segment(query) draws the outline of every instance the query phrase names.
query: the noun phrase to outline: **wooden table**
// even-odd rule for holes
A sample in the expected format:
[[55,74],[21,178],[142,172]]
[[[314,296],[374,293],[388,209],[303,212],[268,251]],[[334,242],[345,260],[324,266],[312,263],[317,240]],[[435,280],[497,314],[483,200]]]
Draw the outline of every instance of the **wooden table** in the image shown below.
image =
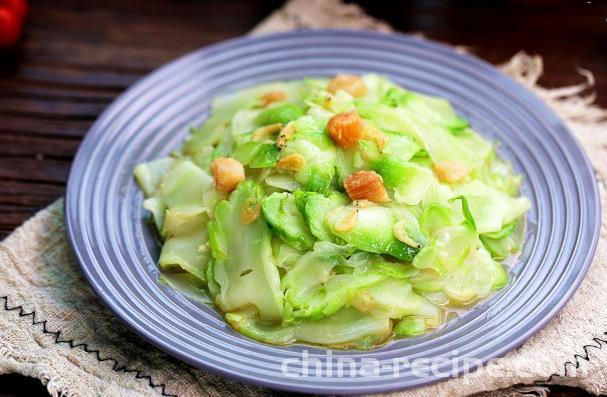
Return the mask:
[[[31,12],[24,37],[15,49],[0,51],[0,239],[37,211],[63,195],[71,161],[81,139],[101,111],[129,85],[159,65],[196,48],[245,33],[282,2],[278,0],[251,1],[219,0],[208,1],[126,0],[42,0],[31,2]],[[541,82],[548,86],[560,86],[582,82],[575,67],[591,69],[597,78],[598,103],[607,107],[607,26],[607,3],[599,0],[471,1],[404,1],[400,2],[361,0],[360,4],[372,15],[388,21],[402,32],[422,32],[431,38],[454,44],[467,45],[477,54],[494,64],[502,62],[521,49],[544,56],[547,71]],[[45,389],[37,382],[13,375],[0,376],[0,397],[45,395]],[[579,391],[560,388],[554,395],[585,395]]]

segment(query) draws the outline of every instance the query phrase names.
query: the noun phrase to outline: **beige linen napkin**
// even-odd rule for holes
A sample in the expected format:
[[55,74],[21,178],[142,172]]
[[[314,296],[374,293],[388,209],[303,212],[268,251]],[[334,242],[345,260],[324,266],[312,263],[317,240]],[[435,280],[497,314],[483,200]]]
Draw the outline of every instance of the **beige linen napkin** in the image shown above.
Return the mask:
[[[0,373],[15,372],[41,379],[52,395],[81,396],[135,396],[146,395],[209,396],[257,396],[278,394],[272,391],[245,385],[196,369],[166,355],[148,344],[125,328],[98,300],[82,277],[70,251],[63,223],[62,200],[59,200],[27,222],[0,244]],[[606,218],[603,214],[601,237],[596,257],[588,274],[580,288],[568,304],[545,328],[519,348],[487,367],[465,376],[448,380],[425,388],[396,393],[400,396],[461,396],[484,392],[489,395],[518,395],[531,392],[542,394],[546,389],[538,384],[551,383],[581,387],[593,393],[607,393],[607,258]],[[600,182],[602,203],[605,209],[605,180],[607,169],[607,112],[593,105],[593,97],[581,95],[594,85],[591,74],[584,72],[588,82],[578,86],[547,90],[536,85],[542,70],[542,59],[520,53],[501,68],[534,92],[556,111],[568,124],[590,156]],[[389,26],[366,15],[356,6],[343,4],[338,0],[293,0],[257,26],[255,33],[302,28],[334,27],[390,30]]]

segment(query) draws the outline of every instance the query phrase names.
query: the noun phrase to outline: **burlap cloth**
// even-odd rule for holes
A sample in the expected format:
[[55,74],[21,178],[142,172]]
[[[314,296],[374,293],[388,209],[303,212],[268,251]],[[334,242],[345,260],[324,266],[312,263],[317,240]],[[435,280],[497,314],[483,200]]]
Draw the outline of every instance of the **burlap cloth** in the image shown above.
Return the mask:
[[[27,222],[0,244],[0,313],[0,373],[15,372],[40,379],[52,395],[83,396],[101,395],[106,396],[172,395],[185,396],[227,395],[242,396],[275,395],[272,391],[245,385],[196,369],[166,355],[131,333],[100,303],[83,278],[71,254],[63,223],[62,200],[59,200]],[[545,394],[545,385],[556,384],[581,387],[592,393],[607,393],[607,248],[606,209],[603,213],[601,238],[593,264],[581,287],[567,305],[545,328],[519,348],[487,367],[465,376],[448,380],[425,388],[397,393],[401,396],[460,396],[484,392],[491,395]],[[502,66],[502,70],[526,86],[553,108],[566,122],[585,148],[595,168],[601,191],[602,204],[605,209],[605,178],[607,170],[607,112],[593,105],[593,95],[583,93],[593,86],[592,74],[582,71],[588,82],[578,86],[555,89],[545,89],[535,85],[542,72],[542,59],[521,53]],[[333,27],[390,30],[388,25],[367,16],[356,6],[343,4],[336,0],[293,0],[260,24],[254,33],[301,28]]]

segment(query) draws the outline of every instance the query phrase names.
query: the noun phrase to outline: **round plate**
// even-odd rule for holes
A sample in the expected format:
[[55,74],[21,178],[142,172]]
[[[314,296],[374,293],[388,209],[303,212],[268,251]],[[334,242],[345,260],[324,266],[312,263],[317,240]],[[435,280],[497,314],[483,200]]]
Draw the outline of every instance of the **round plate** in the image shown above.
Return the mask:
[[[232,40],[198,50],[164,66],[135,84],[102,113],[81,145],[71,170],[66,203],[66,215],[69,237],[84,274],[103,302],[130,328],[161,349],[189,363],[243,381],[274,388],[315,393],[357,393],[377,392],[424,385],[465,371],[467,362],[475,365],[501,355],[521,344],[554,316],[580,284],[593,255],[598,237],[600,208],[596,183],[587,158],[559,118],[532,94],[487,63],[435,43],[403,35],[347,31],[301,31]],[[194,303],[158,281],[158,249],[141,206],[143,197],[131,174],[136,164],[164,156],[180,146],[190,127],[207,118],[210,101],[214,96],[263,82],[317,76],[330,76],[339,72],[383,74],[404,87],[449,99],[457,109],[487,138],[501,143],[499,153],[512,162],[517,172],[524,175],[522,191],[533,203],[528,215],[529,234],[522,254],[511,270],[511,282],[507,287],[439,331],[417,338],[398,340],[372,351],[335,351],[303,345],[280,347],[261,344],[234,332],[210,306]]]

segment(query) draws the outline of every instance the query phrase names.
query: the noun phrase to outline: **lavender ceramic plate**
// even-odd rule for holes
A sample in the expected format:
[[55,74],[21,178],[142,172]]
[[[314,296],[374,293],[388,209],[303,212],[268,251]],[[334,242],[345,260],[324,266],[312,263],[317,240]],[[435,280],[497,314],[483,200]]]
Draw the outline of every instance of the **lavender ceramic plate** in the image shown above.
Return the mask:
[[[70,240],[85,276],[104,303],[135,332],[163,350],[191,364],[240,380],[274,388],[317,393],[361,393],[385,391],[424,385],[461,372],[472,358],[484,362],[516,347],[549,321],[579,286],[594,252],[599,230],[599,204],[596,183],[587,158],[562,122],[540,100],[490,65],[471,56],[459,54],[442,45],[402,35],[344,31],[305,31],[257,37],[244,37],[204,48],[166,65],[138,82],[106,109],[85,137],[72,167],[66,203],[66,218]],[[194,302],[158,282],[157,260],[158,248],[141,209],[142,196],[131,175],[135,164],[163,156],[180,145],[190,126],[206,119],[213,96],[266,81],[330,75],[345,71],[355,73],[376,72],[407,88],[447,98],[487,138],[501,142],[500,154],[511,161],[525,179],[522,189],[533,205],[528,215],[529,234],[522,255],[512,268],[512,280],[506,288],[439,331],[418,338],[396,341],[372,351],[335,351],[300,345],[278,347],[261,344],[232,331],[212,308]],[[424,376],[413,363],[428,363]]]

